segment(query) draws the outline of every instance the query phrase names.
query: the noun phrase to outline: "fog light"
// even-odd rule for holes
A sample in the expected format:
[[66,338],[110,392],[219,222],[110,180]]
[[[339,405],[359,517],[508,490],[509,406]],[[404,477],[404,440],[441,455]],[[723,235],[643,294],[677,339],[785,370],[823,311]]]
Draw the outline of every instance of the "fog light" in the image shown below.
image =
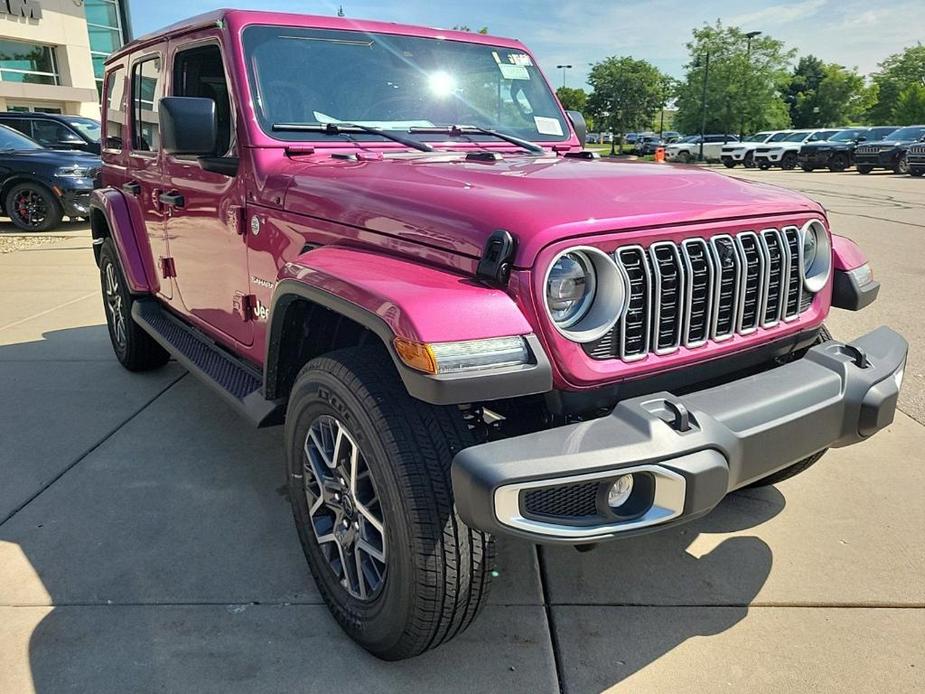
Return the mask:
[[612,484],[608,491],[608,505],[612,508],[618,508],[624,504],[632,494],[633,486],[633,475],[629,474],[620,477]]

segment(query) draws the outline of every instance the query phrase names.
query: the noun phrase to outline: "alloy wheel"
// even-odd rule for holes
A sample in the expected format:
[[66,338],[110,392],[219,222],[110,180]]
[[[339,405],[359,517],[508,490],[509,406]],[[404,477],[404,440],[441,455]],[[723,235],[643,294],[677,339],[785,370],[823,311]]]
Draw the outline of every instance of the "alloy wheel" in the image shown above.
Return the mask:
[[366,458],[351,434],[339,420],[329,415],[321,415],[311,423],[304,442],[303,485],[309,511],[309,520],[319,547],[331,570],[342,587],[353,597],[362,601],[372,601],[379,593],[385,579],[387,563],[386,535],[381,504]]
[[41,194],[34,190],[27,188],[18,193],[14,200],[13,210],[21,222],[28,227],[39,227],[47,218],[49,211],[47,203],[45,199]]
[[126,345],[126,326],[122,296],[120,292],[119,279],[114,265],[110,262],[105,265],[105,300],[115,341],[120,349],[124,349]]

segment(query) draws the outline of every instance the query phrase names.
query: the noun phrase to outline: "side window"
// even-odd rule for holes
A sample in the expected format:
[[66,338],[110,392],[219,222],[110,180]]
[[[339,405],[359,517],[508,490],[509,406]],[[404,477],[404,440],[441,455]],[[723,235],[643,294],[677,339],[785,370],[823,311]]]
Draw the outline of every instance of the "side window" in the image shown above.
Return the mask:
[[230,149],[232,140],[232,127],[231,108],[228,87],[220,48],[215,43],[177,52],[174,59],[172,91],[175,96],[199,97],[212,99],[216,105],[216,115],[218,131],[217,152],[224,155]]
[[81,144],[82,140],[75,134],[62,124],[54,121],[42,119],[37,119],[33,121],[33,138],[46,147],[65,146],[75,144]]
[[160,149],[159,125],[157,109],[159,100],[162,96],[161,61],[159,57],[144,60],[134,65],[132,76],[132,119],[133,125],[132,150],[154,152]]
[[124,114],[123,110],[125,87],[125,68],[119,67],[108,74],[105,90],[104,135],[104,148],[110,150],[122,150],[124,146],[123,142]]
[[16,118],[5,118],[0,121],[4,125],[11,127],[27,136],[32,137],[32,130],[30,122],[28,120]]

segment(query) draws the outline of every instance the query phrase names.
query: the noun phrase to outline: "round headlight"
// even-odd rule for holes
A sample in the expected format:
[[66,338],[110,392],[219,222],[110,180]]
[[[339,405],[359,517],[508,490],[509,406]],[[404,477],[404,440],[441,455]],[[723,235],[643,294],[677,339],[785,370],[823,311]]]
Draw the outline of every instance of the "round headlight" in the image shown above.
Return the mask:
[[566,250],[555,257],[547,271],[544,288],[546,309],[553,324],[560,333],[574,342],[586,343],[600,338],[610,330],[619,318],[625,306],[626,289],[623,275],[611,257],[596,248],[580,247]]
[[822,223],[816,219],[805,224],[801,230],[801,238],[802,266],[804,286],[807,291],[815,293],[821,290],[828,280],[831,271],[832,255],[830,237]]

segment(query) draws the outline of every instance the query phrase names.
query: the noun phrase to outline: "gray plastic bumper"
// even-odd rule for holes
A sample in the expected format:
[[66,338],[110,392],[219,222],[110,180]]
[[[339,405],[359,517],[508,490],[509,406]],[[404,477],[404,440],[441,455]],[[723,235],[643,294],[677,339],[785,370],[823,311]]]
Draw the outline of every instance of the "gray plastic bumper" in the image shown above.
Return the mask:
[[[588,543],[660,529],[704,515],[715,507],[728,492],[753,482],[825,448],[846,446],[863,440],[893,422],[907,351],[907,341],[890,329],[882,327],[846,345],[832,341],[813,347],[798,361],[724,385],[677,397],[665,391],[620,402],[609,416],[469,448],[456,455],[451,469],[458,514],[470,527],[547,542]],[[532,514],[523,507],[526,492],[600,483],[599,517],[578,523]],[[607,516],[606,490],[613,479],[630,472],[638,473],[652,487],[647,507],[631,517]]]

